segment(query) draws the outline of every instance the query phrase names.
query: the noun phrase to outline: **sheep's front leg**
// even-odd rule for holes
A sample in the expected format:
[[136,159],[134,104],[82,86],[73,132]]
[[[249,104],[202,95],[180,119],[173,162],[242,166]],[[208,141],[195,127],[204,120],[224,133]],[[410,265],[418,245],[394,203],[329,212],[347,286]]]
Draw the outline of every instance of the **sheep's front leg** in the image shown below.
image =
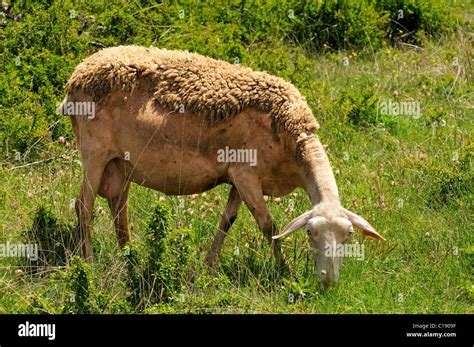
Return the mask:
[[224,212],[221,218],[217,233],[210,250],[206,258],[206,264],[211,268],[213,268],[216,260],[220,253],[221,248],[228,231],[231,227],[237,216],[242,201],[238,192],[234,185],[232,187],[228,199],[226,207]]
[[240,167],[236,167],[229,170],[230,176],[239,193],[241,198],[245,203],[256,220],[260,229],[267,239],[271,246],[272,252],[279,265],[283,268],[287,268],[281,250],[280,244],[278,240],[273,240],[272,237],[278,232],[272,216],[266,204],[264,199],[260,180],[258,178],[251,170]]

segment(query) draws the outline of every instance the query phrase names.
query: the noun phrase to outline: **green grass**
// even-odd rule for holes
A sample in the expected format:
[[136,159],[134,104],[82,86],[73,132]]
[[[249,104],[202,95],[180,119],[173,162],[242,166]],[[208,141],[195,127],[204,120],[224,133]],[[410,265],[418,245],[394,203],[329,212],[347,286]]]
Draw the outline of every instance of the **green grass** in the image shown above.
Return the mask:
[[[49,56],[52,71],[40,71],[42,51],[40,43],[34,41],[24,61],[32,70],[2,66],[1,71],[9,71],[3,86],[8,96],[2,98],[2,139],[11,138],[9,153],[4,141],[2,149],[3,160],[0,169],[0,242],[24,242],[24,231],[31,227],[35,211],[42,205],[49,206],[61,224],[73,225],[77,220],[70,201],[77,197],[82,176],[78,154],[67,122],[52,115],[50,106],[61,99],[63,85],[77,62],[94,50],[86,41],[142,43],[151,35],[157,40],[149,43],[162,47],[193,49],[230,61],[229,47],[239,47],[243,64],[258,69],[264,69],[293,82],[306,97],[321,126],[319,136],[327,149],[336,177],[343,204],[368,219],[388,241],[365,240],[358,232],[354,239],[365,246],[365,259],[344,258],[339,286],[323,291],[316,280],[305,232],[297,233],[284,241],[283,249],[292,273],[283,277],[275,269],[270,256],[270,249],[247,208],[243,207],[224,245],[217,275],[212,276],[204,265],[204,258],[212,242],[229,190],[228,186],[216,187],[205,196],[158,199],[163,195],[136,185],[131,187],[129,213],[134,246],[143,256],[146,231],[156,205],[165,203],[172,211],[170,230],[189,229],[191,236],[188,260],[179,276],[180,288],[166,300],[156,303],[145,300],[145,313],[473,313],[474,292],[473,273],[473,143],[473,47],[470,17],[472,13],[453,2],[450,6],[460,15],[464,15],[468,24],[436,37],[421,38],[421,42],[373,47],[368,41],[362,48],[354,45],[344,50],[329,46],[318,50],[279,37],[285,25],[267,38],[251,32],[234,38],[231,25],[210,21],[207,32],[196,35],[189,24],[170,21],[175,27],[168,31],[153,27],[152,33],[146,35],[147,23],[133,29],[138,33],[136,40],[117,30],[103,37],[91,30],[90,36],[77,35],[75,25],[60,38],[68,48]],[[36,275],[25,274],[22,259],[0,258],[0,313],[45,313],[74,312],[69,297],[77,284],[71,283],[75,267],[45,267]],[[123,250],[118,249],[106,200],[98,198],[96,202],[93,235],[95,259],[89,273],[90,312],[137,313],[128,303],[127,273]],[[280,228],[311,206],[303,191],[298,190],[277,204],[271,197],[268,204]],[[422,116],[382,116],[377,113],[377,102],[388,100],[420,102]],[[32,30],[43,27],[30,12],[22,22],[7,24],[7,30]],[[38,98],[29,98],[31,90],[20,77],[11,76],[15,68],[22,78],[37,76]],[[17,47],[10,41],[22,38],[9,36],[2,56],[12,58]],[[49,47],[62,24],[53,20],[52,36],[46,35],[43,44]],[[216,29],[221,25],[232,31],[219,34],[229,42],[216,41]],[[70,156],[24,167],[19,166],[56,156]],[[53,14],[61,18],[65,9],[55,2]],[[61,134],[73,144],[70,149],[56,140]],[[12,124],[16,118],[19,122],[25,134],[17,134]],[[98,16],[99,10],[90,5],[80,10]],[[114,3],[107,10],[123,14]],[[22,152],[18,162],[12,147]],[[46,78],[60,69],[54,80]],[[11,114],[11,124],[4,119]],[[179,207],[181,198],[185,209]],[[38,17],[48,15],[40,11]],[[236,23],[235,29],[244,30]]]

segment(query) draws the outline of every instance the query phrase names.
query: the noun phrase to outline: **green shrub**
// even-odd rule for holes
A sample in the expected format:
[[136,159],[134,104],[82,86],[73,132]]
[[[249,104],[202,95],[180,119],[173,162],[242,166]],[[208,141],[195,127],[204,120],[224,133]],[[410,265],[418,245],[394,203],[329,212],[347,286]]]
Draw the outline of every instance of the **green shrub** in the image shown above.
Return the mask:
[[136,248],[133,244],[128,244],[124,249],[123,256],[126,266],[126,274],[125,283],[127,291],[126,296],[126,300],[135,308],[140,307],[142,295],[145,291],[142,270],[143,272],[142,265],[140,261],[140,256]]
[[186,279],[185,277],[191,248],[192,232],[186,228],[182,228],[171,231],[166,241],[167,243],[167,249],[165,255],[166,261],[170,264],[169,269],[170,270],[167,276],[163,279],[167,286],[167,290],[170,296],[181,291],[182,281]]
[[167,296],[166,287],[166,282],[170,275],[170,267],[168,262],[164,261],[164,256],[166,249],[166,238],[168,233],[171,216],[171,210],[166,204],[158,204],[155,208],[152,214],[151,219],[145,232],[145,248],[146,256],[144,274],[145,286],[145,290],[150,293],[149,296],[151,303],[161,302]]
[[369,126],[383,126],[392,129],[395,123],[394,117],[389,114],[385,115],[380,113],[378,107],[379,98],[370,90],[365,90],[360,92],[356,92],[343,90],[340,94],[337,104],[340,105],[344,119],[356,126],[366,127]]
[[307,43],[313,48],[320,50],[325,45],[338,50],[346,50],[356,48],[360,49],[366,46],[370,46],[378,48],[384,45],[384,35],[383,28],[388,24],[388,16],[384,12],[378,13],[373,6],[371,1],[343,0],[331,0],[327,1],[307,1],[295,3],[295,24],[292,29],[297,42],[303,44]]
[[65,265],[69,256],[74,253],[78,244],[76,236],[77,236],[76,228],[66,224],[59,223],[50,208],[46,206],[41,206],[36,209],[31,229],[24,231],[25,244],[37,244],[38,248],[38,258],[36,263],[27,258],[27,268],[35,273],[42,267],[61,266]]
[[385,27],[386,36],[393,44],[400,41],[421,44],[421,39],[427,36],[438,36],[442,34],[452,33],[456,29],[457,21],[461,21],[461,18],[456,17],[451,11],[442,1],[428,0],[375,0],[375,9],[379,12],[387,12],[391,21]]
[[171,210],[166,204],[159,204],[155,208],[145,233],[145,241],[142,254],[133,246],[127,246],[124,253],[127,270],[126,284],[127,288],[127,299],[138,311],[157,303],[171,301],[176,294],[180,292],[189,257],[191,237],[191,232],[187,229],[170,230]]
[[66,296],[66,301],[63,309],[63,313],[82,314],[88,314],[93,312],[94,308],[92,291],[92,287],[90,277],[91,277],[90,268],[81,258],[76,256],[71,259],[71,262],[67,270],[65,279],[67,287],[65,292]]
[[5,27],[2,34],[3,38],[0,53],[2,63],[2,74],[5,78],[0,79],[0,142],[4,150],[3,157],[16,151],[23,153],[30,148],[30,159],[34,159],[41,150],[47,149],[48,143],[69,131],[68,118],[55,114],[56,103],[62,101],[65,83],[76,63],[78,49],[83,52],[88,46],[87,40],[77,33],[81,25],[71,20],[60,2],[42,3],[15,1],[9,11],[12,15],[6,17]]

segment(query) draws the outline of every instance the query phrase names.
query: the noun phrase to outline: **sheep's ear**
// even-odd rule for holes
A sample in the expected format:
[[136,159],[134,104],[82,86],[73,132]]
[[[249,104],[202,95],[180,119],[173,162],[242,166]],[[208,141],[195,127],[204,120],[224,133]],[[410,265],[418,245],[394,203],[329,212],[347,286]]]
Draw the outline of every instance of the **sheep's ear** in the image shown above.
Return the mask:
[[272,239],[280,239],[305,226],[308,221],[311,217],[312,213],[312,210],[308,210],[288,224],[286,228],[278,235],[273,236]]
[[351,223],[361,229],[363,234],[366,236],[374,238],[381,240],[385,240],[374,228],[373,226],[362,217],[346,209],[342,209]]

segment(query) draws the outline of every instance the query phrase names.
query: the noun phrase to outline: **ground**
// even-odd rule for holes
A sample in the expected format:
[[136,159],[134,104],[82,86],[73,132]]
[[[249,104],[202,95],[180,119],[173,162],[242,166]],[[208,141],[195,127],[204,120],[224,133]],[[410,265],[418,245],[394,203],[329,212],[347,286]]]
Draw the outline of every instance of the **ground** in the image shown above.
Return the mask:
[[[411,43],[384,44],[374,48],[370,40],[363,46],[335,48],[329,43],[313,51],[294,42],[279,40],[280,27],[269,40],[246,41],[244,50],[238,52],[239,62],[256,69],[264,69],[293,83],[305,96],[321,126],[318,135],[325,146],[335,173],[343,205],[368,219],[385,238],[385,242],[364,239],[357,231],[353,241],[364,245],[364,259],[346,257],[342,266],[339,287],[323,290],[316,279],[305,232],[296,233],[282,243],[291,274],[279,274],[271,260],[270,249],[246,207],[241,208],[238,218],[225,242],[217,274],[211,274],[203,262],[213,239],[230,187],[224,185],[199,196],[169,197],[136,185],[131,187],[129,207],[133,244],[142,263],[151,258],[144,245],[156,205],[168,206],[171,214],[168,227],[170,235],[186,230],[190,237],[180,273],[172,281],[176,284],[165,298],[143,300],[140,309],[133,305],[126,251],[118,249],[106,201],[100,198],[96,200],[93,237],[95,260],[90,267],[76,259],[71,265],[43,267],[36,275],[29,274],[21,258],[0,258],[0,313],[43,313],[74,312],[71,295],[79,295],[74,275],[83,268],[86,286],[85,299],[88,312],[214,313],[473,313],[474,288],[472,273],[473,258],[472,209],[473,184],[472,161],[473,150],[472,35],[468,26],[459,25],[453,32]],[[61,225],[75,225],[76,217],[71,202],[78,194],[81,178],[80,161],[68,123],[51,112],[55,103],[61,101],[62,86],[75,64],[95,46],[82,42],[98,40],[92,29],[89,35],[65,33],[68,48],[61,59],[51,56],[37,43],[17,61],[15,51],[18,37],[8,36],[3,55],[12,61],[2,88],[5,92],[1,102],[3,142],[0,172],[0,242],[25,243],[25,231],[30,229],[38,206],[47,206]],[[268,198],[270,209],[280,229],[311,205],[302,190],[281,199]],[[193,28],[177,22],[161,31],[154,26],[155,46],[194,49],[186,45]],[[232,52],[224,50],[229,33],[209,24],[209,32],[201,34],[208,39],[196,51],[207,55],[215,45],[215,57],[232,61]],[[34,16],[28,12],[16,25],[12,19],[6,30],[32,31],[49,29],[42,26],[49,13],[43,8]],[[61,66],[57,82],[47,84],[38,70],[41,65],[50,74],[53,64]],[[130,43],[131,38],[118,31],[101,37],[106,44]],[[61,25],[55,18],[45,45],[50,45]],[[68,8],[87,13],[101,12],[92,6],[80,8],[68,2]],[[132,21],[138,41],[147,39],[140,26]],[[58,16],[67,10],[56,4],[50,12]],[[473,9],[457,9],[469,21]],[[390,105],[411,105],[410,109],[386,109]],[[124,16],[114,4],[107,11],[119,12],[118,19]],[[227,25],[226,30],[240,30],[241,26]],[[35,129],[33,134],[19,135],[29,129]],[[19,126],[9,124],[6,115]],[[35,98],[35,93],[49,98]],[[52,90],[41,90],[43,84]]]

